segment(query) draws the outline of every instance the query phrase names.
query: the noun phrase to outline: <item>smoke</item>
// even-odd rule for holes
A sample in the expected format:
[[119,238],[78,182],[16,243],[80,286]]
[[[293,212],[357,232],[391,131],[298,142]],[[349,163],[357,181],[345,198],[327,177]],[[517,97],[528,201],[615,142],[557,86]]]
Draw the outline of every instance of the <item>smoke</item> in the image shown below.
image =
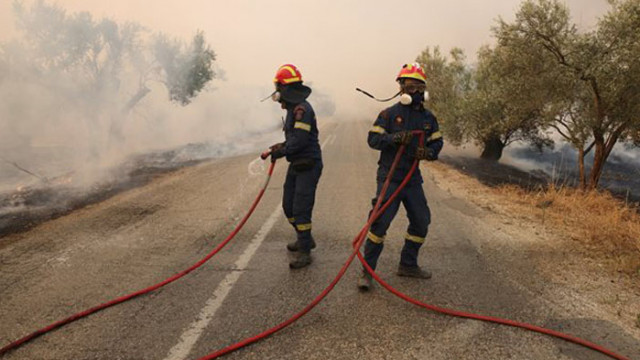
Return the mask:
[[[152,32],[138,24],[129,22],[120,23],[107,19],[94,19],[89,12],[67,13],[63,8],[36,0],[30,8],[14,2],[14,19],[20,32],[16,37],[0,45],[0,129],[0,190],[45,183],[62,175],[72,173],[74,185],[86,186],[112,175],[112,170],[133,154],[162,151],[194,143],[208,144],[190,149],[200,149],[202,153],[190,152],[192,159],[226,155],[264,145],[263,134],[277,134],[281,127],[278,108],[258,103],[264,89],[229,84],[217,79],[224,78],[224,73],[214,61],[215,53],[205,44],[204,34],[197,32],[191,42]],[[324,96],[323,103],[330,104],[328,97]]]
[[[524,171],[536,173],[542,171],[552,183],[559,184],[577,185],[579,179],[577,150],[570,144],[564,141],[557,141],[554,149],[545,149],[541,152],[525,143],[514,143],[505,149],[500,162],[517,168]],[[615,193],[630,196],[631,199],[640,200],[640,149],[623,143],[618,143],[614,147],[604,167],[600,184],[603,187]],[[585,157],[585,170],[588,177],[593,159],[593,151]]]
[[[117,95],[101,96],[77,84],[87,74],[66,72],[37,74],[28,66],[31,56],[21,52],[25,39],[10,8],[10,0],[0,1],[0,40],[5,41],[0,48],[0,93],[3,97],[0,106],[0,148],[3,158],[49,178],[65,171],[53,171],[55,159],[64,159],[64,169],[117,164],[129,154],[169,148],[195,142],[230,143],[237,144],[255,140],[257,132],[274,131],[274,137],[282,137],[278,131],[282,110],[271,102],[257,102],[272,91],[270,81],[277,67],[284,63],[294,63],[302,70],[305,81],[313,84],[314,91],[309,100],[316,109],[320,122],[333,118],[339,121],[368,119],[371,123],[386,104],[376,103],[355,92],[354,87],[360,86],[379,96],[387,96],[396,92],[395,75],[402,64],[413,60],[426,46],[461,47],[471,56],[482,45],[490,41],[490,28],[498,16],[511,17],[521,0],[499,0],[488,4],[465,0],[414,3],[403,19],[410,27],[399,29],[389,16],[401,10],[402,6],[392,2],[378,1],[309,2],[305,3],[277,0],[267,3],[243,0],[223,3],[206,0],[192,0],[188,4],[165,0],[159,0],[151,8],[147,1],[135,0],[126,1],[64,0],[65,16],[75,16],[78,27],[89,13],[80,16],[78,11],[90,11],[93,23],[100,23],[109,15],[121,30],[129,20],[136,20],[144,33],[137,40],[143,42],[153,37],[157,30],[169,33],[188,43],[197,29],[203,29],[217,56],[214,66],[217,76],[186,108],[169,101],[169,94],[164,84],[154,82],[146,85],[151,91],[139,102],[122,123],[123,140],[114,150],[107,135],[111,127],[112,113],[138,93],[139,77],[136,66],[128,57],[122,63]],[[580,26],[588,28],[608,6],[606,0],[567,0]],[[38,180],[0,159],[0,184],[6,179]],[[295,9],[295,15],[282,22],[282,9]],[[93,33],[76,27],[76,41]],[[221,67],[226,71],[228,81],[222,81]],[[51,50],[61,47],[62,43],[51,43]],[[63,34],[62,28],[53,24],[56,33]],[[24,4],[34,4],[34,0],[26,0]]]

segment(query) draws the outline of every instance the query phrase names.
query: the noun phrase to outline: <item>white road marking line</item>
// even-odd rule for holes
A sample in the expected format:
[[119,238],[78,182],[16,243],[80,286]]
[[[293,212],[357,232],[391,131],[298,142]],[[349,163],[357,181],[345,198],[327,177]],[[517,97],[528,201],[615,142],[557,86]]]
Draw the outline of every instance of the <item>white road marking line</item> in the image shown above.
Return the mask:
[[334,134],[330,134],[321,145],[321,149],[324,149],[326,145],[330,142],[333,143],[333,139],[334,141],[336,137]]
[[[164,360],[181,360],[186,358],[199,338],[214,316],[233,286],[242,275],[243,271],[231,271],[227,275],[221,282],[215,290],[212,296],[205,304],[197,318],[182,335],[179,342],[170,350],[168,355]],[[249,262],[278,219],[281,215],[281,208],[279,203],[278,205],[263,225],[245,250],[240,256],[235,263],[235,270],[245,270]]]
[[[249,262],[276,222],[281,215],[281,206],[279,203],[275,209],[256,234],[248,246],[234,264],[235,271],[231,271],[220,283],[214,291],[212,297],[208,299],[205,305],[201,310],[197,318],[181,336],[179,341],[169,352],[165,360],[182,360],[187,357],[207,326],[211,321],[234,285],[238,280],[243,272],[238,270],[245,270]],[[335,137],[332,133],[320,146],[323,150],[328,142]]]

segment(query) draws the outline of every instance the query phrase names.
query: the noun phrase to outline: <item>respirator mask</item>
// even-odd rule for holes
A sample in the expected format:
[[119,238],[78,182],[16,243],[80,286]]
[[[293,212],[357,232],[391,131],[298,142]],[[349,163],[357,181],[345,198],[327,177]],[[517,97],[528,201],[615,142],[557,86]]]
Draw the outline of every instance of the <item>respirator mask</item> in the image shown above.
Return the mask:
[[417,105],[423,102],[428,99],[428,92],[426,92],[426,84],[402,84],[402,94],[400,97],[400,103],[405,106],[412,105]]

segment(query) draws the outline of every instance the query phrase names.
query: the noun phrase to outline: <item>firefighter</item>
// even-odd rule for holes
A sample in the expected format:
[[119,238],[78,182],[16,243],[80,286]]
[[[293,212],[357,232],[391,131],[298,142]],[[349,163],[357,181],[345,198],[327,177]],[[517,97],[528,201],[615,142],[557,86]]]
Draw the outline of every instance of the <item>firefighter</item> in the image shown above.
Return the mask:
[[[380,151],[377,174],[377,189],[376,196],[373,200],[374,206],[400,145],[406,145],[406,149],[397,166],[385,196],[383,204],[398,187],[409,171],[414,159],[430,161],[436,160],[443,145],[443,140],[435,116],[424,106],[426,87],[426,76],[419,64],[404,64],[396,79],[399,84],[401,96],[400,102],[382,111],[378,116],[368,134],[368,143],[371,148]],[[383,248],[386,233],[401,204],[405,207],[409,223],[404,239],[404,245],[401,252],[397,275],[425,279],[429,279],[432,275],[430,271],[418,265],[418,253],[426,238],[431,218],[430,210],[422,186],[423,180],[418,167],[408,183],[382,215],[373,223],[368,232],[364,248],[364,259],[374,270]],[[358,280],[358,286],[363,292],[370,289],[372,281],[371,276],[364,268]],[[412,130],[424,131],[424,145],[419,147],[418,137],[413,135]]]
[[321,150],[318,139],[319,134],[315,114],[311,105],[306,100],[312,90],[303,84],[301,73],[294,65],[285,64],[278,69],[274,79],[275,91],[272,95],[272,99],[281,104],[282,109],[286,110],[286,117],[284,124],[285,142],[276,144],[270,147],[272,161],[285,156],[290,164],[288,168],[284,188],[282,204],[285,216],[296,231],[297,239],[286,246],[289,251],[293,252],[293,258],[289,265],[291,269],[299,269],[307,266],[312,263],[311,251],[316,245],[311,233],[312,227],[312,213],[317,185],[323,169]]

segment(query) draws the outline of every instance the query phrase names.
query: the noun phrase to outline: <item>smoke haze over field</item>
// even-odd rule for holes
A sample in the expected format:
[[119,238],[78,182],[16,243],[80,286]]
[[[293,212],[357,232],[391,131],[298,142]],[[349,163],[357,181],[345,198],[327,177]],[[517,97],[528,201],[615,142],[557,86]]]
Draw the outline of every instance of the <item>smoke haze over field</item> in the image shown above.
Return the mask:
[[[152,92],[134,110],[124,127],[127,140],[123,145],[125,153],[175,146],[189,142],[208,141],[224,141],[262,130],[274,130],[279,127],[282,110],[271,101],[257,102],[272,91],[271,81],[277,67],[284,63],[296,64],[314,91],[309,101],[316,107],[320,121],[332,117],[340,121],[358,118],[373,119],[382,106],[354,91],[357,85],[383,98],[397,92],[394,78],[401,64],[413,61],[426,46],[440,46],[445,53],[453,47],[461,47],[472,62],[480,45],[493,43],[489,31],[499,16],[511,20],[520,4],[519,0],[480,1],[476,0],[428,1],[405,4],[377,0],[319,1],[232,1],[192,0],[187,2],[134,0],[59,0],[48,4],[55,4],[66,10],[67,15],[85,11],[91,13],[93,20],[110,19],[120,24],[135,22],[145,27],[149,33],[161,32],[186,42],[199,30],[203,31],[208,43],[216,54],[215,68],[222,79],[215,79],[189,106],[183,107],[169,102],[166,90],[157,84],[151,87]],[[100,135],[108,126],[103,122],[85,123],[88,110],[61,103],[37,85],[0,88],[0,150],[13,161],[26,161],[37,152],[46,153],[53,148],[66,154],[65,161],[83,163],[87,160],[82,151],[91,151],[94,142],[105,141]],[[575,20],[582,29],[590,29],[608,7],[606,0],[567,0]],[[10,0],[0,0],[0,43],[8,43],[19,36]],[[8,150],[28,146],[32,151],[10,154]],[[47,166],[39,164],[31,169],[47,174]],[[60,85],[62,90],[74,91],[72,83]],[[0,173],[12,167],[0,163]],[[35,2],[27,0],[23,2],[27,8]]]
[[[396,86],[393,80],[401,64],[412,61],[427,46],[440,45],[445,52],[453,46],[461,47],[470,59],[475,58],[475,53],[481,45],[491,43],[490,28],[498,17],[512,19],[519,5],[520,0],[500,0],[492,1],[466,0],[409,2],[405,4],[378,0],[316,1],[277,0],[273,1],[242,1],[193,0],[181,3],[169,0],[154,1],[152,7],[147,0],[59,0],[55,2],[70,12],[89,11],[96,17],[108,17],[119,22],[135,21],[150,29],[187,39],[199,28],[204,31],[218,57],[218,64],[226,73],[227,83],[215,83],[221,91],[241,91],[240,86],[256,87],[269,86],[273,73],[280,64],[290,62],[299,66],[304,77],[327,91],[336,98],[337,113],[352,116],[363,107],[374,109],[380,107],[353,91],[353,87],[360,86],[382,96],[395,93]],[[608,7],[606,0],[567,0],[575,20],[582,27],[587,29],[594,25],[596,18],[605,12]],[[0,41],[5,41],[14,34],[10,0],[0,0]],[[248,102],[256,101],[252,94],[243,94]]]

